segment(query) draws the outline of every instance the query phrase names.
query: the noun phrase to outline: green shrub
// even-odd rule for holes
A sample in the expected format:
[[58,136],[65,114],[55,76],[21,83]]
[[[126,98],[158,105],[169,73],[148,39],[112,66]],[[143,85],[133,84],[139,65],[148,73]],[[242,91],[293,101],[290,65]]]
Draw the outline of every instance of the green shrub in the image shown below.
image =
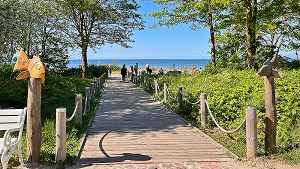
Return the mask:
[[[68,77],[52,76],[46,76],[44,85],[42,83],[42,98],[41,107],[42,129],[41,163],[53,164],[55,159],[55,128],[56,108],[65,107],[67,110],[67,117],[71,116],[75,107],[75,94],[80,92],[83,96],[83,105],[85,98],[85,87],[87,87],[94,82],[94,79],[83,79],[80,77],[72,77],[71,75]],[[1,67],[0,84],[0,104],[1,108],[15,107],[16,108],[23,108],[27,106],[27,91],[28,89],[27,80],[23,80],[19,81],[15,80],[15,73],[11,77],[12,66],[5,65],[5,68]],[[65,162],[71,164],[75,161],[81,138],[88,127],[89,122],[93,115],[94,109],[98,101],[98,97],[96,100],[91,106],[91,111],[85,114],[83,118],[83,126],[79,129],[75,128],[74,120],[67,123],[67,158]],[[25,135],[26,131],[24,131],[22,146],[24,156],[26,156],[26,140]],[[94,67],[95,71],[103,72],[106,69],[102,67]],[[17,165],[17,158],[11,159],[10,165]],[[91,73],[99,78],[98,72]],[[26,130],[25,126],[24,130]]]
[[[209,73],[204,71],[193,76],[180,75],[172,76],[165,75],[157,77],[160,89],[163,89],[163,83],[169,83],[168,89],[173,98],[176,95],[178,86],[182,86],[185,98],[191,102],[199,101],[201,93],[207,93],[207,100],[210,108],[219,124],[226,129],[232,129],[238,127],[244,119],[247,106],[256,106],[257,110],[258,126],[259,154],[264,154],[265,107],[264,92],[264,83],[263,77],[257,77],[255,70],[239,70],[241,71],[215,69],[217,72]],[[300,115],[299,111],[300,103],[300,84],[298,80],[300,77],[300,70],[292,70],[290,71],[278,70],[284,74],[284,79],[275,79],[276,99],[276,105],[278,122],[277,129],[277,143],[279,152],[289,152],[294,147],[300,144],[300,128]],[[176,100],[169,99],[164,104],[179,114],[193,124],[199,127],[200,123],[199,112],[200,110],[199,105],[194,105],[188,104],[184,101],[182,110],[178,110]],[[245,132],[243,128],[241,132],[230,134],[227,143],[230,147],[230,140],[238,140],[245,145]],[[246,155],[245,146],[244,151],[235,147],[231,150],[242,156]],[[208,122],[208,127],[216,127],[209,117]],[[159,94],[157,98],[163,101],[163,95]]]

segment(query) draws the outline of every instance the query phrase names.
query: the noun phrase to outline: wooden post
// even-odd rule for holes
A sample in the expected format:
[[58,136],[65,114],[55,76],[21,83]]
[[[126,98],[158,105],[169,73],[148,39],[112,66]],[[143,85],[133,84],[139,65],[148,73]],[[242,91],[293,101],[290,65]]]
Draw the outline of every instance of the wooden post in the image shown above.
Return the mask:
[[207,97],[206,93],[201,93],[200,97],[201,101],[200,100],[201,114],[201,125],[205,130],[207,123],[208,110],[206,105],[205,100]]
[[155,80],[155,93],[157,96],[158,92],[158,82],[159,81]]
[[42,136],[41,117],[41,79],[35,78],[30,78],[28,81],[28,90],[27,111],[27,162],[30,163],[38,163],[40,159],[41,143]]
[[277,152],[276,143],[276,130],[277,120],[275,102],[275,97],[274,80],[274,76],[265,76],[264,79],[265,90],[265,94],[266,114],[266,119],[265,138],[265,150],[268,152],[275,153]]
[[99,86],[97,80],[94,81],[95,91],[95,95],[97,95],[99,90]]
[[102,75],[100,78],[100,88],[102,88],[103,84],[103,80],[104,82],[103,77]]
[[86,93],[85,106],[85,112],[90,112],[90,87],[86,87],[85,89]]
[[168,95],[167,90],[168,83],[164,83],[164,100],[166,103]]
[[75,101],[75,107],[78,100],[78,106],[77,108],[75,121],[75,125],[80,128],[82,125],[82,95],[80,94],[76,94]]
[[56,111],[56,145],[55,162],[58,163],[59,163],[65,160],[66,156],[66,108],[57,108]]
[[93,103],[95,98],[94,95],[94,84],[92,83],[90,83],[90,102]]
[[256,158],[257,154],[257,122],[256,111],[256,107],[252,106],[247,106],[246,113],[246,133],[247,151],[247,158],[250,159]]
[[151,80],[153,79],[149,78],[148,81],[148,87],[150,92],[152,90],[151,85]]
[[178,109],[182,108],[182,87],[180,86],[179,85],[177,94],[178,96]]

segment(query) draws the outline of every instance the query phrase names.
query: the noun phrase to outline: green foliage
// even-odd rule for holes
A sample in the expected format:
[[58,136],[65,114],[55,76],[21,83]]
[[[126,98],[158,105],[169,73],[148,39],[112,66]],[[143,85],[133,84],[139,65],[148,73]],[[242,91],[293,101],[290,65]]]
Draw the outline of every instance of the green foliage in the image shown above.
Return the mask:
[[[216,119],[221,126],[226,129],[233,129],[238,127],[244,119],[247,106],[256,106],[257,110],[258,125],[257,135],[258,133],[258,153],[264,156],[264,137],[265,123],[264,125],[265,113],[264,86],[263,79],[256,76],[255,70],[242,70],[238,71],[217,69],[211,74],[205,69],[204,71],[192,76],[179,75],[173,76],[156,76],[161,90],[163,89],[163,83],[168,83],[168,88],[171,96],[175,98],[177,91],[177,86],[182,86],[185,98],[190,102],[195,102],[199,100],[201,93],[207,93],[207,101],[210,108]],[[278,121],[277,130],[277,144],[280,154],[299,154],[300,116],[299,110],[300,104],[300,85],[297,80],[300,79],[300,70],[294,70],[290,71],[278,70],[284,74],[284,79],[275,79],[277,117]],[[220,134],[215,134],[209,130],[207,132],[214,138],[218,140],[233,152],[242,157],[246,156],[245,128],[238,132],[220,138]],[[199,105],[192,105],[184,101],[182,109],[178,110],[177,105],[177,101],[169,98],[168,101],[163,103],[168,107],[186,119],[195,126],[200,126],[199,109]],[[216,126],[209,116],[208,125],[211,128]],[[159,94],[155,96],[159,100],[163,101],[163,95],[161,91]],[[291,155],[279,155],[286,157],[291,157]],[[298,148],[294,151],[290,151],[294,148]],[[300,157],[299,156],[292,158],[295,159]]]
[[[69,75],[68,77],[54,76],[46,76],[45,82],[42,86],[42,100],[41,107],[42,131],[41,162],[45,164],[54,164],[55,156],[55,118],[56,108],[63,107],[67,108],[67,118],[72,115],[75,105],[74,97],[77,92],[83,94],[83,105],[85,98],[85,87],[87,87],[94,82],[94,79],[83,79],[74,73]],[[28,86],[27,85],[27,80],[20,81],[14,80],[18,73],[12,73],[13,65],[0,65],[0,104],[1,108],[13,107],[18,108],[22,108],[26,107]],[[94,110],[99,100],[99,93],[95,101],[91,106],[91,111],[86,113],[83,117],[83,124],[81,128],[76,128],[74,120],[67,123],[67,157],[66,161],[62,163],[62,165],[66,163],[70,164],[74,164],[83,134],[87,131],[89,122],[93,116]],[[90,76],[93,77],[99,77],[98,74],[102,72],[107,72],[106,66],[92,66]],[[26,131],[23,131],[24,134],[22,142],[23,157],[26,157],[27,148],[26,137]],[[18,165],[17,157],[11,158],[10,166]],[[26,130],[26,127],[23,128]]]
[[[77,68],[71,67],[73,68],[70,68],[60,71],[56,69],[50,69],[50,75],[55,76],[75,77],[81,77],[81,68]],[[99,66],[92,64],[88,66],[88,69],[87,78],[91,79],[96,77],[100,77],[102,74],[107,72],[108,71],[108,67],[105,65],[101,65]]]

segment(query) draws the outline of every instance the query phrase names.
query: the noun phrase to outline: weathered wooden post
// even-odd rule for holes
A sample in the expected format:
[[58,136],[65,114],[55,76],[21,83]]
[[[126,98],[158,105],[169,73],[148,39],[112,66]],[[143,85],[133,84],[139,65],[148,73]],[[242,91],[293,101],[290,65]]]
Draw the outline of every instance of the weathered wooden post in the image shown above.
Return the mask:
[[41,144],[42,132],[41,127],[42,129],[41,122],[41,83],[44,83],[45,79],[45,70],[44,66],[39,57],[35,56],[31,59],[29,59],[25,52],[21,49],[15,65],[13,71],[21,71],[16,79],[18,80],[27,79],[29,78],[28,83],[28,87],[27,110],[27,150],[27,163],[38,163],[40,159]]
[[58,163],[64,161],[66,157],[66,108],[57,108],[56,111],[56,145],[55,162]]
[[166,103],[168,95],[167,90],[168,83],[164,83],[164,100]]
[[205,101],[207,97],[206,93],[201,93],[200,97],[200,101],[201,115],[201,125],[205,130],[207,123],[208,110],[206,104],[206,102]]
[[90,83],[90,99],[91,103],[93,103],[95,98],[94,95],[94,84],[92,83]]
[[150,92],[152,90],[151,85],[152,87],[151,83],[151,80],[153,79],[149,78],[148,81],[148,87]]
[[85,111],[83,112],[90,112],[90,87],[86,87],[85,89],[86,93],[85,91],[86,94],[85,105]]
[[77,127],[81,127],[82,125],[82,95],[80,94],[76,94],[75,101],[75,107],[77,102],[78,102],[77,111],[76,109],[76,114],[75,123]]
[[273,153],[277,153],[276,142],[276,132],[277,120],[275,102],[275,96],[274,81],[274,77],[281,78],[282,78],[282,74],[276,71],[272,70],[272,66],[277,67],[279,66],[278,57],[276,54],[272,59],[272,60],[268,59],[268,60],[264,62],[263,66],[262,66],[257,74],[259,76],[264,76],[265,94],[266,113],[266,117],[265,124],[266,122],[265,137],[265,150],[268,152]]
[[94,81],[95,91],[95,95],[97,95],[99,90],[99,88],[98,81],[96,80]]
[[177,92],[178,98],[178,109],[182,108],[182,94],[183,96],[182,92],[182,88],[180,85],[178,88],[178,94]]
[[159,81],[155,80],[155,93],[157,96],[158,92],[158,82]]
[[103,74],[100,78],[100,88],[102,88],[104,80],[102,79],[104,79],[103,76],[104,78]]
[[28,81],[28,89],[27,110],[28,111],[27,118],[27,161],[30,163],[34,163],[39,162],[40,158],[41,138],[42,138],[41,115],[41,79],[31,78]]
[[248,106],[246,110],[246,133],[247,151],[247,158],[249,159],[256,158],[257,154],[257,120],[256,111],[256,107],[252,106]]

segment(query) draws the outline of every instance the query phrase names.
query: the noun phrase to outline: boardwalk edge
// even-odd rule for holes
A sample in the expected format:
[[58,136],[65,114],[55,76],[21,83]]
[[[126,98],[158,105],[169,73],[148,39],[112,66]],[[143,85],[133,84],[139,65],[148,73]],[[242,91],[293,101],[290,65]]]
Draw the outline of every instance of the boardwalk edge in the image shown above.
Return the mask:
[[84,134],[81,140],[80,147],[79,145],[79,150],[77,151],[76,155],[75,166],[76,164],[76,163],[79,159],[81,155],[83,148],[87,139],[88,131],[89,133],[90,128],[95,116],[96,112],[99,108],[101,101],[102,96],[104,91],[104,89],[106,85],[105,84],[107,83],[105,83],[100,96],[99,102],[96,106],[94,110],[93,116],[92,117],[89,122],[88,127],[88,128]]

